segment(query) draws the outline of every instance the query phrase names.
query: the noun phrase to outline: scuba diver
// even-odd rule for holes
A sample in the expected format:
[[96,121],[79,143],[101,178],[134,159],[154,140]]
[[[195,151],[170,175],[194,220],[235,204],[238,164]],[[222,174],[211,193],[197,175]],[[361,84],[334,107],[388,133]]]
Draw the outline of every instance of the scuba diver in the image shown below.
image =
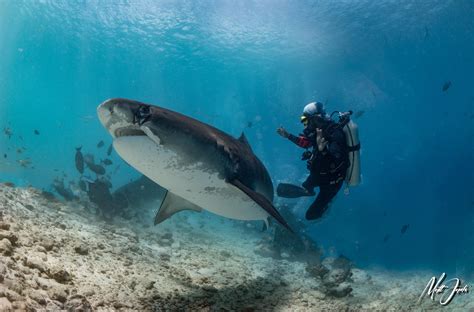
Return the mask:
[[[319,186],[319,194],[306,212],[306,220],[315,220],[321,218],[328,208],[331,201],[339,191],[345,180],[349,186],[358,185],[360,181],[359,166],[359,153],[360,145],[358,139],[357,126],[350,119],[351,111],[343,113],[337,112],[327,115],[322,102],[312,102],[305,106],[301,120],[304,126],[303,133],[298,136],[290,134],[282,127],[277,128],[277,133],[281,136],[288,139],[297,145],[306,149],[302,156],[302,160],[307,160],[307,167],[310,173],[302,185],[303,187],[285,183],[280,183],[277,188],[277,193],[279,197],[293,198],[315,195],[314,188]],[[335,121],[331,118],[336,113],[339,117],[339,121]]]

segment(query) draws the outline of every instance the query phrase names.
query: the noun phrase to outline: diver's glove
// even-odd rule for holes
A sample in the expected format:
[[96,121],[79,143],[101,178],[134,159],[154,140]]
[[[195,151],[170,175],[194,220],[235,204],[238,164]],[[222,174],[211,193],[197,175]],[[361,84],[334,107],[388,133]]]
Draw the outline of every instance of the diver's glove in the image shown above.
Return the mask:
[[328,142],[323,136],[322,131],[323,130],[318,128],[316,131],[317,131],[317,136],[316,140],[319,152],[323,152],[326,148],[328,144]]
[[281,126],[278,128],[277,129],[277,133],[281,136],[285,138],[288,138],[290,134]]

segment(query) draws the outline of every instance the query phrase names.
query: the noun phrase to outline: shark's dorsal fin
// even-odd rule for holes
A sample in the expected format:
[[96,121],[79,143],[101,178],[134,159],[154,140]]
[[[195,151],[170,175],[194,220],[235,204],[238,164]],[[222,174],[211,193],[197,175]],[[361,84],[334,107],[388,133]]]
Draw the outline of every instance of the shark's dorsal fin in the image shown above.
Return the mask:
[[251,147],[244,133],[243,131],[238,139],[238,141],[239,141],[245,145],[249,148],[251,149]]
[[294,232],[278,211],[273,205],[266,197],[259,193],[251,189],[245,185],[237,179],[228,182],[230,183],[239,189],[252,199],[256,203],[266,211],[270,215],[277,220],[280,224],[286,228],[292,233]]
[[200,212],[202,211],[202,208],[167,190],[164,198],[159,209],[155,215],[154,224],[158,224],[162,222],[177,212],[184,210],[192,210]]

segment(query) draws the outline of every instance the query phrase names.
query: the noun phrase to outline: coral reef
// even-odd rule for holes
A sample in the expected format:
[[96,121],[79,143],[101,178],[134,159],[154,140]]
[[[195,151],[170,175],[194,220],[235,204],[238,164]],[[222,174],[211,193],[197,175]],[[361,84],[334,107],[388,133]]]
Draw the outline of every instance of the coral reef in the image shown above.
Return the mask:
[[[291,255],[299,250],[280,250],[278,259],[263,257],[254,252],[264,233],[246,227],[234,226],[235,222],[204,213],[192,216],[184,211],[156,227],[152,227],[153,212],[141,211],[140,216],[123,218],[119,216],[107,221],[88,210],[81,201],[60,202],[33,188],[16,188],[0,183],[0,311],[177,311],[381,311],[444,310],[438,303],[427,299],[418,305],[417,300],[431,273],[427,272],[396,273],[379,271],[366,271],[356,268],[346,258],[315,260],[320,258],[316,246],[300,248],[313,249],[313,261],[293,261]],[[450,306],[450,311],[468,311],[474,307],[468,295],[457,297]]]

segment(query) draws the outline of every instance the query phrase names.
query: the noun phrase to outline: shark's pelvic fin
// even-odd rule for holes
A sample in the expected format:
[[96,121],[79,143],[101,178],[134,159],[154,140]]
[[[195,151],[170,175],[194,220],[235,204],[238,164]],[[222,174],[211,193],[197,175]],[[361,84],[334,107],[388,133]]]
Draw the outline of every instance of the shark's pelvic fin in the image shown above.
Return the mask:
[[169,191],[167,191],[160,207],[155,216],[154,223],[155,225],[162,222],[177,212],[184,210],[193,210],[198,212],[202,212],[202,208]]
[[268,199],[261,194],[251,189],[245,185],[237,179],[228,182],[238,188],[253,200],[261,207],[270,215],[275,218],[278,222],[286,228],[292,233],[294,232],[287,223],[277,210]]

